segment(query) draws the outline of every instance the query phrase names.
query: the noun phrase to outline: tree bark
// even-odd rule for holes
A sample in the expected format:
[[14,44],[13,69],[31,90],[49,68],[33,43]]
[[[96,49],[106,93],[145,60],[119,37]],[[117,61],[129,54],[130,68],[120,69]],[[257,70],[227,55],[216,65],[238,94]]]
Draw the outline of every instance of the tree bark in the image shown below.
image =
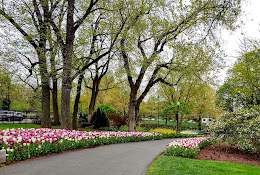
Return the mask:
[[72,85],[71,74],[72,65],[73,49],[75,36],[74,21],[74,10],[75,0],[72,0],[68,1],[67,17],[66,34],[66,43],[62,50],[63,58],[63,67],[62,82],[62,86],[61,107],[61,128],[69,130],[73,129],[72,128],[71,116],[70,105],[70,98]]
[[129,104],[128,117],[129,127],[129,131],[132,132],[136,131],[136,103],[137,99],[136,101],[137,92],[136,92],[132,90],[131,89],[130,98]]
[[84,74],[81,74],[78,80],[77,91],[77,93],[74,104],[73,116],[72,121],[72,128],[75,130],[77,130],[77,121],[78,107],[80,99],[81,93],[82,81],[84,77]]
[[96,99],[98,95],[99,89],[100,80],[99,79],[97,75],[96,75],[93,81],[92,90],[91,100],[90,103],[89,108],[88,119],[88,123],[91,123],[92,117],[93,117],[96,103]]
[[57,93],[58,89],[57,84],[57,79],[54,79],[53,82],[52,97],[53,109],[54,125],[60,125],[59,117],[58,102],[58,97]]
[[[50,92],[49,79],[49,75],[47,70],[46,57],[46,52],[39,49],[37,52],[40,64],[39,63],[41,79],[42,95],[42,110],[41,123],[41,127],[44,128],[49,128],[51,127],[50,114]],[[44,45],[46,44],[46,40],[42,40],[40,44]]]

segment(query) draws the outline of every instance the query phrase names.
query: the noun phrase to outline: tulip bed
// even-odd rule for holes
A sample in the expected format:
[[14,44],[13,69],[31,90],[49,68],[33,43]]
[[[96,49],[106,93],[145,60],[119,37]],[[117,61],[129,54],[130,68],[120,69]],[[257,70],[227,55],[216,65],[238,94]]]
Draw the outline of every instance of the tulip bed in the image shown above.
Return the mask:
[[196,138],[178,139],[171,142],[167,145],[169,147],[165,150],[164,154],[168,156],[174,156],[185,157],[194,158],[198,156],[199,150],[206,146],[210,145],[214,143],[214,141],[212,138],[208,137],[198,137],[200,138]]
[[134,142],[147,140],[151,140],[162,139],[162,135],[158,133],[138,132],[107,132],[109,131],[98,132],[72,131],[61,129],[54,129],[40,128],[36,129],[12,129],[0,130],[0,143],[4,149],[6,149],[8,155],[7,158],[7,163],[10,163],[14,161],[18,161],[51,153],[55,153],[63,151],[86,147],[91,146],[108,144],[117,143]]

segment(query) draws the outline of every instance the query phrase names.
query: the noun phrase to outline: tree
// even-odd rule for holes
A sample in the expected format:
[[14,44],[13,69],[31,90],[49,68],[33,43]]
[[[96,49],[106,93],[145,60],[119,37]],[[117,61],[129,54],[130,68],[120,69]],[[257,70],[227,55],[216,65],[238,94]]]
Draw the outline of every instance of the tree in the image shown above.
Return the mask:
[[217,94],[218,99],[217,100],[217,104],[222,107],[227,111],[232,112],[239,109],[244,108],[250,108],[255,105],[259,105],[260,103],[260,58],[260,54],[259,43],[256,41],[245,39],[245,42],[243,44],[243,48],[241,48],[241,55],[235,63],[233,67],[228,71],[228,77],[224,84],[218,89]]
[[[0,9],[0,14],[8,21],[23,35],[25,40],[29,42],[34,49],[38,57],[38,61],[33,65],[39,65],[40,74],[41,78],[42,102],[42,118],[41,127],[51,127],[50,118],[50,78],[47,66],[47,60],[48,50],[53,49],[48,47],[48,38],[51,34],[49,28],[50,30],[50,20],[52,15],[56,9],[60,1],[53,1],[45,0],[41,1],[35,0],[29,0],[27,1],[11,1],[7,3],[2,3],[2,9]],[[27,28],[23,27],[27,25]],[[51,46],[50,42],[49,46]]]
[[216,118],[217,114],[218,116],[219,111],[215,104],[216,97],[215,94],[215,90],[211,87],[208,85],[204,83],[202,83],[199,91],[193,98],[192,103],[192,115],[196,116],[198,120],[198,130],[201,131],[201,121],[202,117],[208,118],[208,117],[212,118]]
[[[120,44],[120,50],[125,71],[131,91],[130,96],[128,113],[129,123],[129,131],[135,131],[136,125],[136,118],[139,112],[139,108],[141,103],[152,87],[159,82],[171,85],[177,84],[180,79],[188,73],[193,72],[198,72],[199,70],[196,66],[200,67],[201,61],[206,61],[210,64],[214,60],[212,56],[207,55],[205,51],[207,47],[210,47],[210,39],[209,35],[213,34],[213,30],[220,26],[232,28],[240,9],[240,1],[199,1],[195,0],[188,3],[183,1],[168,2],[156,1],[149,1],[143,2],[136,1],[131,4],[121,4],[129,8],[122,14],[129,19],[121,37]],[[167,82],[168,75],[174,71],[179,73],[174,82]],[[179,58],[183,57],[182,53],[194,59],[183,62],[179,61]],[[141,86],[145,81],[146,85],[142,85],[144,90],[138,96],[137,94]],[[171,56],[167,56],[167,50],[172,49]],[[206,32],[197,31],[198,28],[204,28]],[[203,41],[206,45],[202,46],[196,45],[198,42],[202,45]],[[196,55],[192,52],[196,51]]]
[[[110,45],[102,52],[98,51],[99,55],[93,60],[93,54],[97,52],[95,45],[95,38],[100,34],[93,33],[89,36],[93,37],[90,46],[89,55],[83,58],[82,62],[83,64],[76,68],[74,73],[72,67],[73,57],[75,52],[74,47],[76,37],[76,33],[83,25],[85,21],[95,21],[94,19],[95,17],[99,18],[101,11],[116,12],[113,8],[109,10],[107,10],[109,6],[112,2],[108,2],[99,0],[92,0],[83,4],[77,4],[75,0],[70,0],[72,1],[68,1],[66,13],[66,25],[65,23],[66,32],[59,26],[55,23],[56,19],[54,18],[49,21],[52,27],[55,32],[61,51],[63,59],[62,87],[61,106],[61,127],[67,129],[72,129],[70,114],[70,98],[72,86],[72,81],[81,74],[92,65],[98,62],[102,58],[110,53],[125,23],[118,25],[117,26],[115,22],[111,21],[117,15],[105,15],[107,21],[109,21],[111,26],[114,24],[113,28],[115,32],[109,36],[109,41]],[[111,5],[111,7],[116,7],[116,5]],[[74,18],[76,15],[77,19]],[[91,26],[92,24],[87,23]],[[59,1],[56,2],[59,4]]]
[[185,114],[189,114],[191,111],[191,110],[187,105],[185,102],[181,101],[181,102],[166,106],[161,112],[165,117],[166,119],[166,125],[167,123],[167,119],[171,119],[174,115],[175,113],[176,119],[175,117],[176,121],[176,131],[179,131],[179,113],[183,115]]

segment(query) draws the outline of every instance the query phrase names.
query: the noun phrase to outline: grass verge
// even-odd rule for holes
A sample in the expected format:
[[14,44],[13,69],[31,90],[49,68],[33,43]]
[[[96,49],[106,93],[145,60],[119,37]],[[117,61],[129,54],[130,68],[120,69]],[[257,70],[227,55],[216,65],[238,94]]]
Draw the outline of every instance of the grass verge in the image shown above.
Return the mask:
[[150,166],[147,171],[146,175],[168,175],[172,174],[177,175],[212,175],[258,175],[260,171],[260,167],[251,165],[241,164],[229,162],[214,161],[206,160],[201,160],[184,158],[169,156],[159,155],[156,159]]
[[27,128],[40,128],[41,126],[42,125],[32,124],[0,124],[0,129],[2,130],[10,128],[9,129],[15,128],[14,129],[22,128],[26,129]]

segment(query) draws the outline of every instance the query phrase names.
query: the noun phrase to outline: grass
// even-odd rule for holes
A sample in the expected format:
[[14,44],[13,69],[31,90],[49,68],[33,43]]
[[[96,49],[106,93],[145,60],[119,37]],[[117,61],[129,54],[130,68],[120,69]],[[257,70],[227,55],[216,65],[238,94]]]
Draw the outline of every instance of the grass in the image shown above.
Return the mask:
[[[41,125],[35,124],[0,124],[0,129],[2,130],[10,128],[9,129],[15,128],[14,129],[22,128],[26,129],[26,128],[30,129],[28,128],[41,128]],[[80,128],[77,130],[84,131],[88,131],[86,132],[95,131],[100,131],[98,130],[87,128]],[[58,126],[52,126],[53,129],[60,129],[60,127]]]
[[150,166],[147,171],[146,175],[172,175],[170,174],[179,175],[214,175],[259,175],[260,170],[260,166],[255,166],[243,164],[241,164],[229,162],[213,161],[209,160],[201,160],[184,158],[169,156],[165,156],[161,155],[156,158],[156,159]]
[[[14,129],[22,128],[26,129],[27,128],[41,128],[41,125],[33,124],[0,124],[0,129],[2,130],[10,128],[9,129],[15,128]],[[59,126],[54,126],[51,128],[58,129],[59,129]]]
[[[180,129],[185,130],[189,130],[187,129],[193,130],[197,130],[198,128],[198,123],[197,123],[181,122],[181,124]],[[142,124],[145,126],[152,125],[150,124],[154,125],[157,125],[158,123],[158,121],[156,120],[144,120],[139,123]],[[176,122],[174,121],[168,121],[167,123],[167,127],[171,128],[175,128],[176,126]],[[165,122],[166,124],[165,120],[160,120],[159,123],[160,126],[165,127]],[[206,124],[205,123],[201,123],[202,127],[202,129],[205,129],[206,128]]]

